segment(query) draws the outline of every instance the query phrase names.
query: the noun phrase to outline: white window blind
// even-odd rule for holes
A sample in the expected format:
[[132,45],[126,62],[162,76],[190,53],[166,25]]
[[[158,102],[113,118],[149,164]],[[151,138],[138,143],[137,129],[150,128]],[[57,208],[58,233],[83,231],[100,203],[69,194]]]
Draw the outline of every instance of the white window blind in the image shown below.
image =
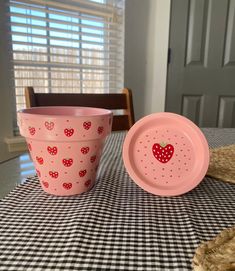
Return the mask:
[[123,87],[123,54],[124,35],[123,31],[124,27],[124,0],[63,0],[56,0],[52,1],[40,0],[9,0],[8,3],[11,44],[16,102],[16,109],[19,110],[25,107],[24,93],[24,86],[33,86],[35,91],[47,93],[47,92],[74,93],[79,92],[86,93],[115,92]]

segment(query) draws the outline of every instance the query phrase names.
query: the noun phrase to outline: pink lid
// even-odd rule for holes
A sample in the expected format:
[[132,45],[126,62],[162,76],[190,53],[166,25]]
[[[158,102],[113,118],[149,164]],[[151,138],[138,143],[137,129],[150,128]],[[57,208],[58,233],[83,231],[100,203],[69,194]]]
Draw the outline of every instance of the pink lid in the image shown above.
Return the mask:
[[207,171],[209,163],[209,148],[205,137],[199,128],[195,124],[185,117],[172,113],[165,112],[152,114],[145,117],[138,121],[129,131],[125,139],[123,147],[123,160],[127,171],[132,179],[142,188],[150,193],[162,196],[174,196],[183,194],[191,190],[201,182]]

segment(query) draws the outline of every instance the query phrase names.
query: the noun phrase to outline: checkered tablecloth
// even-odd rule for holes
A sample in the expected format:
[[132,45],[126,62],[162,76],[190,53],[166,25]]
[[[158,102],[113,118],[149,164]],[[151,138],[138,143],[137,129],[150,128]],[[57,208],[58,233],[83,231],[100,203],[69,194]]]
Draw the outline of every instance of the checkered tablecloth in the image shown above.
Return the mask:
[[[109,138],[106,144],[99,171],[98,182],[92,190],[79,196],[59,197],[49,195],[41,190],[37,177],[29,178],[26,183],[17,187],[6,197],[0,203],[0,270],[34,271],[45,270],[157,270],[191,270],[191,262],[196,248],[200,242],[211,239],[222,230],[235,225],[235,185],[230,184],[208,178],[204,179],[198,187],[186,194],[176,197],[160,197],[147,193],[137,186],[129,177],[124,168],[121,156],[122,146],[125,135],[124,133],[114,133]],[[205,133],[211,146],[219,146],[235,143],[235,129],[204,129]]]

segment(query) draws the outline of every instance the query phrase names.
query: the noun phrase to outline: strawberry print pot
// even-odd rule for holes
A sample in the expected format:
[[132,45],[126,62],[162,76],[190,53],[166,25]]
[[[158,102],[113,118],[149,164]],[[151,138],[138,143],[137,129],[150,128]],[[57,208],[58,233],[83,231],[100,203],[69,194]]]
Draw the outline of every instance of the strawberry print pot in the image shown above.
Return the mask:
[[87,191],[94,185],[97,171],[105,139],[110,134],[112,125],[112,112],[108,110],[95,108],[83,107],[58,107],[38,107],[22,110],[18,112],[18,123],[21,135],[25,137],[33,161],[42,187],[48,193],[62,196],[79,194]]
[[201,182],[207,171],[209,163],[209,149],[208,144],[202,132],[195,124],[185,117],[171,113],[156,113],[145,117],[137,122],[129,131],[125,139],[123,149],[123,158],[124,164],[131,178],[142,188],[147,191],[156,195],[165,196],[174,196],[183,194],[191,190]]

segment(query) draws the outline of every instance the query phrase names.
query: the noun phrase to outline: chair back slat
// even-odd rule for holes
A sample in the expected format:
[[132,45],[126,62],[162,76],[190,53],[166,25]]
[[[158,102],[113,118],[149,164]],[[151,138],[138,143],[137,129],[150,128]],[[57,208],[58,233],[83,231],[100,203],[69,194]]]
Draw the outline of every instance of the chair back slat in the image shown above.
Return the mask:
[[114,115],[113,118],[112,131],[116,131],[120,130],[120,127],[122,127],[122,130],[129,130],[130,126],[129,128],[128,116],[126,115]]
[[36,106],[83,106],[85,105],[89,107],[96,107],[97,105],[100,107],[108,109],[127,109],[127,101],[125,95],[121,94],[65,94],[67,95],[60,93],[61,94],[55,93],[48,94],[42,93],[35,93],[35,96]]

